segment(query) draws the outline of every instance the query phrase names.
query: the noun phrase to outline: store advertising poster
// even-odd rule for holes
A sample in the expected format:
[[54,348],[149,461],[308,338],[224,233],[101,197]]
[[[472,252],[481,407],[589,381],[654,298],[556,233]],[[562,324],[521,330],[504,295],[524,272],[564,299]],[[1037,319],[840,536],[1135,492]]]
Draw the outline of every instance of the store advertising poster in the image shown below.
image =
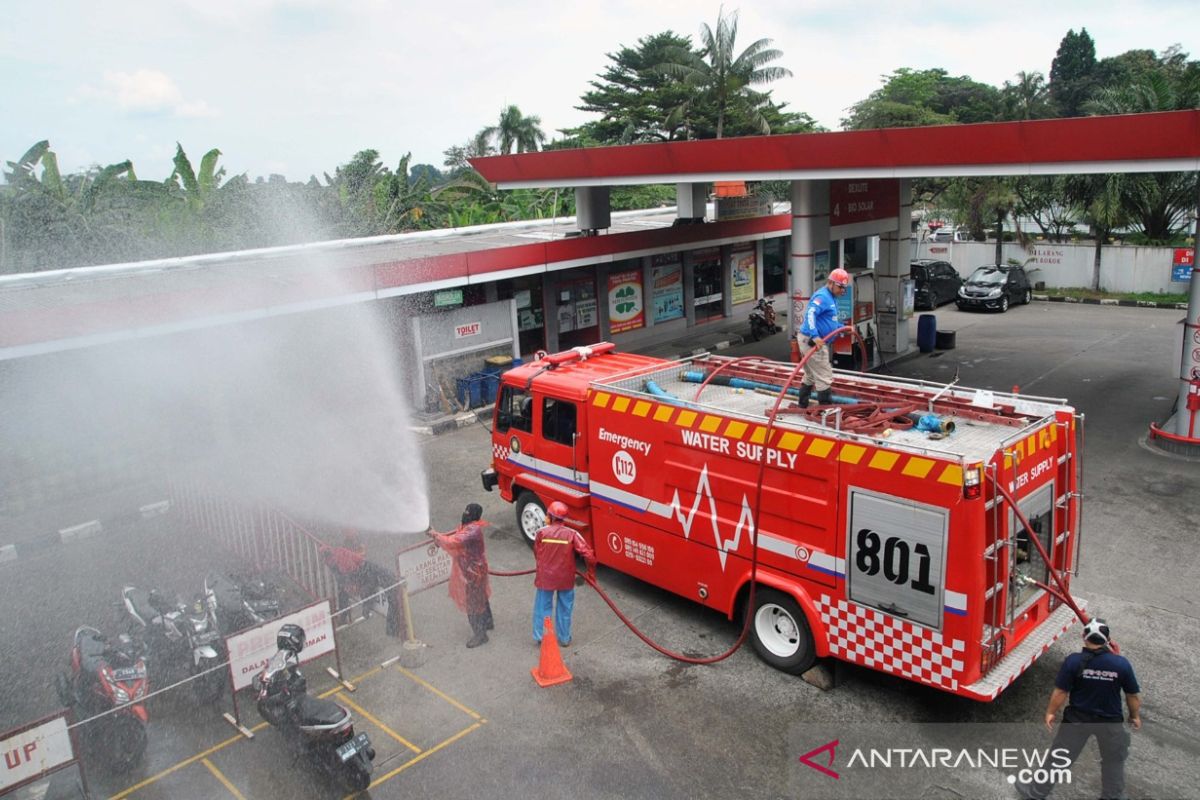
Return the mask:
[[678,254],[667,254],[660,256],[655,256],[652,262],[652,298],[654,305],[654,322],[659,323],[683,317],[685,313],[681,262]]
[[736,251],[731,254],[732,280],[732,289],[731,296],[734,305],[755,300],[756,293],[755,279],[756,275],[756,254],[754,249]]
[[642,273],[639,269],[610,274],[608,278],[608,304],[610,332],[614,334],[645,327],[645,311],[642,281]]

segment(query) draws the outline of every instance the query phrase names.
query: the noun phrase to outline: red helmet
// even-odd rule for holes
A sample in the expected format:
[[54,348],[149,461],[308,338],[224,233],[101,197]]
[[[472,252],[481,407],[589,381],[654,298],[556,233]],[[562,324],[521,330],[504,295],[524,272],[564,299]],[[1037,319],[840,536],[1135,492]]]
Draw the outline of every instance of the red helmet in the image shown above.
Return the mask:
[[851,275],[844,269],[840,268],[836,268],[828,275],[828,280],[843,287],[848,287],[851,281]]
[[550,517],[553,519],[561,520],[565,518],[568,512],[566,505],[560,501],[554,501],[549,506],[547,510]]

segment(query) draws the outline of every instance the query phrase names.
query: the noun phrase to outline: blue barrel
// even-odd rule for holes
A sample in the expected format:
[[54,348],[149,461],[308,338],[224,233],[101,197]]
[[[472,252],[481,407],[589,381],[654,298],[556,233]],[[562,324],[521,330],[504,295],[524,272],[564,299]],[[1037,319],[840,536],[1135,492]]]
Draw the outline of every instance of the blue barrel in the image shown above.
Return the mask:
[[491,404],[495,402],[499,383],[499,374],[485,371],[476,375],[480,379],[481,391],[481,399],[484,404]]
[[917,339],[920,352],[924,353],[933,352],[936,344],[937,325],[936,327],[937,317],[933,314],[921,314],[918,319],[918,330]]
[[463,378],[456,379],[456,392],[459,403],[469,409],[483,405],[482,392],[482,381],[480,373],[475,373]]

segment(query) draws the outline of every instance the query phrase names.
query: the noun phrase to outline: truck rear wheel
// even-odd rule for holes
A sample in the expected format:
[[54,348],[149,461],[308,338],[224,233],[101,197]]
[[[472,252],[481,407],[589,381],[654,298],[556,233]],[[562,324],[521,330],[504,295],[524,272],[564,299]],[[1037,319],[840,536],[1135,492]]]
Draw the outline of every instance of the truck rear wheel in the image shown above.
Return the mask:
[[546,525],[548,521],[545,506],[533,492],[523,491],[519,494],[516,504],[516,516],[518,529],[528,545],[532,546],[536,537],[537,531]]
[[802,609],[792,597],[779,591],[759,586],[755,593],[755,606],[750,627],[751,640],[756,651],[763,660],[775,668],[790,674],[800,674],[808,670],[815,661],[815,650],[812,635]]

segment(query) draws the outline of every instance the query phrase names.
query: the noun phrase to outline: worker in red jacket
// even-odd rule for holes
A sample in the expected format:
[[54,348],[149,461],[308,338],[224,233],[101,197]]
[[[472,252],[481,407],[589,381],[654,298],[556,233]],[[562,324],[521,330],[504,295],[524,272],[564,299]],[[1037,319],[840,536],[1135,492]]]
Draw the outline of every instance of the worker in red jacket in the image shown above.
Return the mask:
[[596,559],[592,549],[579,532],[563,523],[568,510],[562,501],[554,501],[548,508],[550,523],[537,532],[534,544],[536,567],[535,585],[536,591],[532,622],[534,640],[540,644],[543,637],[544,619],[555,613],[555,595],[557,599],[554,627],[560,646],[567,647],[571,644],[571,625],[575,591],[575,554],[579,553],[586,561],[589,573],[593,571]]
[[460,524],[453,532],[439,533],[429,527],[427,534],[453,558],[449,586],[449,594],[459,608],[466,613],[474,635],[466,644],[466,648],[474,648],[488,642],[487,631],[493,629],[494,625],[490,603],[490,588],[483,530],[489,524],[481,519],[482,507],[472,502],[465,507]]

